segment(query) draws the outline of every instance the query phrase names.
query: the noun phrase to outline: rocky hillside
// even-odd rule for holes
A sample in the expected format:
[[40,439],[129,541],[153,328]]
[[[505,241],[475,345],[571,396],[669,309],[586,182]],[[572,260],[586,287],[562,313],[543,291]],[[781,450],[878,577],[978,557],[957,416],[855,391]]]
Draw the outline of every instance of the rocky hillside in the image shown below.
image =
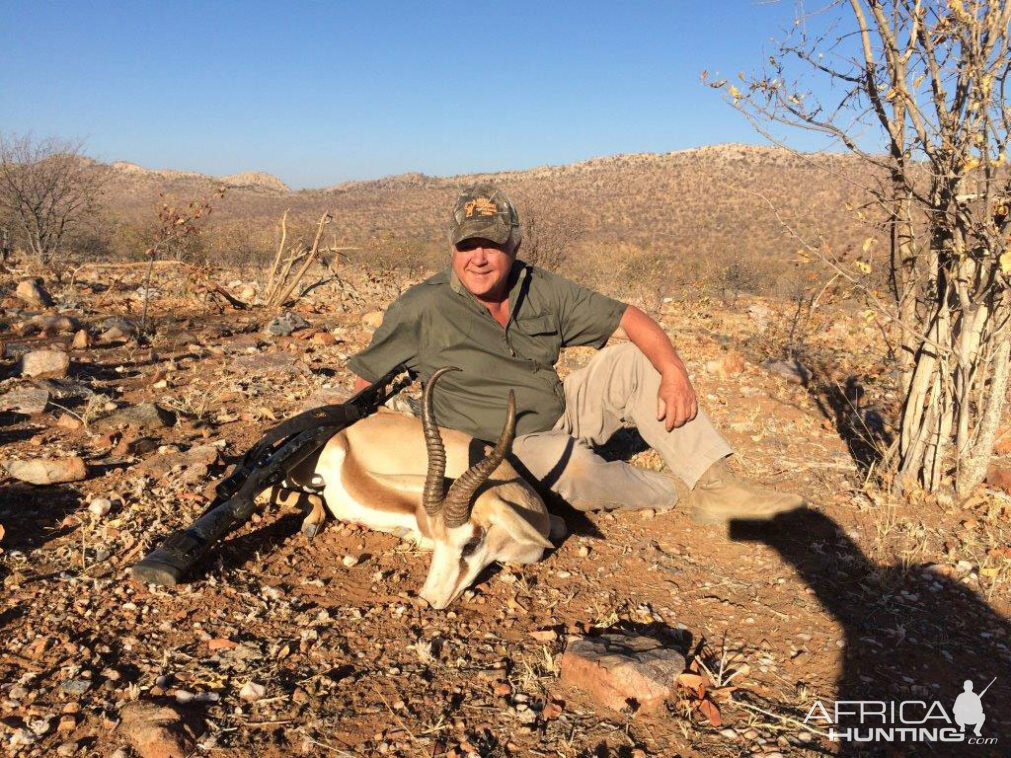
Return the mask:
[[243,259],[266,257],[276,244],[278,219],[289,208],[293,225],[309,229],[324,210],[334,214],[333,230],[339,243],[363,248],[366,260],[387,254],[424,258],[442,251],[447,210],[459,188],[477,179],[492,179],[508,190],[534,229],[527,232],[527,255],[540,246],[542,255],[564,248],[571,266],[591,260],[612,261],[616,251],[625,262],[643,254],[662,277],[665,265],[740,266],[742,262],[773,269],[795,259],[799,244],[788,229],[815,243],[827,240],[836,250],[855,249],[873,232],[844,208],[861,200],[859,188],[869,180],[858,163],[845,156],[791,154],[780,149],[726,145],[660,154],[615,155],[573,164],[494,174],[433,177],[412,173],[368,181],[346,182],[323,189],[291,191],[278,179],[254,171],[220,179],[186,172],[144,170],[131,164],[117,163],[104,200],[109,213],[120,222],[140,227],[150,224],[160,194],[183,201],[205,196],[222,183],[230,187],[225,197],[216,203],[207,238],[217,254],[242,254]]

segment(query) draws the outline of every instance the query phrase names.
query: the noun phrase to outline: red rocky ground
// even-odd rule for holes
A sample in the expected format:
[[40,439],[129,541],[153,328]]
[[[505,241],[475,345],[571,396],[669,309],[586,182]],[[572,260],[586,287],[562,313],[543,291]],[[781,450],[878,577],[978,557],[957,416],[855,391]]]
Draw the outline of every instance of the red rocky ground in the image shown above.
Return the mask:
[[[875,488],[855,462],[891,402],[877,331],[839,308],[806,322],[807,383],[775,363],[789,328],[789,306],[772,302],[664,304],[659,315],[687,361],[704,404],[738,450],[738,469],[757,480],[807,495],[813,508],[763,529],[694,526],[682,511],[566,515],[571,534],[538,565],[492,569],[447,612],[434,612],[417,599],[428,556],[396,538],[332,522],[310,543],[298,532],[300,516],[268,507],[213,553],[194,582],[171,590],[129,582],[127,569],[166,533],[191,521],[205,507],[210,483],[271,425],[317,398],[340,398],[351,383],[345,358],[367,344],[376,316],[404,284],[353,274],[341,289],[320,289],[295,309],[310,325],[285,338],[263,334],[271,313],[223,309],[181,294],[186,283],[165,272],[153,303],[157,334],[149,347],[129,336],[139,311],[136,277],[104,275],[63,287],[50,283],[56,306],[44,309],[9,295],[4,302],[6,355],[0,395],[19,389],[47,390],[40,411],[0,413],[0,461],[83,459],[84,480],[37,486],[0,474],[1,549],[0,740],[15,755],[126,755],[137,746],[147,755],[632,756],[697,756],[858,754],[824,739],[822,724],[801,722],[817,699],[938,699],[949,710],[965,679],[998,680],[985,698],[988,735],[1004,734],[998,747],[980,747],[974,755],[1006,755],[1011,738],[1008,662],[1009,558],[1008,495],[984,488],[967,503],[896,499]],[[642,635],[685,656],[694,673],[651,713],[605,708],[587,693],[594,683],[559,675],[569,635],[593,638],[603,634]],[[21,378],[17,355],[54,344],[72,359],[67,378]],[[62,314],[78,322],[47,334],[18,334],[33,313]],[[651,468],[662,463],[623,434],[607,451]],[[168,413],[103,424],[103,414],[154,402]],[[562,374],[586,361],[590,352],[576,349],[563,356]],[[76,327],[89,331],[94,344],[69,348]],[[117,336],[104,321],[114,315],[129,319]]]

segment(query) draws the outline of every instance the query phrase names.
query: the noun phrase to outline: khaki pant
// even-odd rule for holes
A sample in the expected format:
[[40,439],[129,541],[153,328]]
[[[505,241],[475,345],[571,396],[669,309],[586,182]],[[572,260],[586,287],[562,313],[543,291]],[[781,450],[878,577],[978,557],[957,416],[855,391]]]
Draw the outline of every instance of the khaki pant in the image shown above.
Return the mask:
[[564,382],[566,410],[552,430],[519,436],[513,444],[513,456],[532,477],[579,510],[663,507],[673,505],[678,499],[674,480],[664,474],[635,467],[623,461],[606,461],[594,452],[592,446],[603,444],[622,427],[635,427],[646,443],[659,453],[673,474],[691,488],[711,464],[731,454],[733,450],[716,430],[706,413],[700,409],[694,420],[669,432],[656,417],[657,397],[660,375],[640,350],[630,342],[601,349],[585,367],[568,376]]

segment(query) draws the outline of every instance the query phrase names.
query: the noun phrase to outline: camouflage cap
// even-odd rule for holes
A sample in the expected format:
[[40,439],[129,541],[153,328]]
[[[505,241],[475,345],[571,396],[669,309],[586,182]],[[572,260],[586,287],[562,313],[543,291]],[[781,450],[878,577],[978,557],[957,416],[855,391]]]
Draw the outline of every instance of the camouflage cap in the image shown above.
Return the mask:
[[480,182],[462,191],[455,204],[449,227],[449,241],[455,245],[467,239],[484,238],[501,245],[509,243],[513,246],[519,243],[521,234],[518,215],[515,208],[505,193],[494,185],[486,182]]

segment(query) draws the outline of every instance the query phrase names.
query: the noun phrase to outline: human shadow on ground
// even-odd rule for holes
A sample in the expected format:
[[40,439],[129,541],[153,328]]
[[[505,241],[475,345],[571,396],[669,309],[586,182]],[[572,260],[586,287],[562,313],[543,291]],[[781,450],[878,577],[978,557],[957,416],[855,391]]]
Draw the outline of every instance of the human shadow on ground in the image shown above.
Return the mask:
[[[4,526],[5,533],[2,545],[5,554],[0,560],[0,586],[10,571],[11,553],[16,551],[27,555],[51,540],[58,538],[74,530],[76,526],[64,523],[67,515],[81,508],[82,495],[74,488],[66,485],[38,486],[16,483],[0,484],[0,524]],[[0,615],[0,629],[20,614],[6,611]]]
[[[981,737],[998,740],[990,745],[961,742],[840,742],[838,756],[884,755],[1005,756],[1011,752],[1011,623],[964,584],[922,567],[884,566],[873,563],[831,518],[813,510],[799,509],[766,522],[737,520],[731,523],[730,538],[737,541],[763,542],[777,551],[797,572],[827,612],[843,627],[842,669],[836,684],[836,701],[873,701],[898,704],[904,701],[920,701],[926,705],[909,705],[907,722],[922,719],[928,711],[936,716],[922,725],[931,728],[947,727],[962,733],[955,721],[954,704],[966,681],[971,680],[977,694],[997,678],[980,702],[986,715]],[[878,717],[844,717],[836,730],[885,726]],[[936,700],[953,723],[946,722],[932,704]],[[826,722],[813,720],[809,723],[827,732]],[[973,726],[966,726],[966,738],[973,737]],[[833,716],[833,702],[822,703]]]

